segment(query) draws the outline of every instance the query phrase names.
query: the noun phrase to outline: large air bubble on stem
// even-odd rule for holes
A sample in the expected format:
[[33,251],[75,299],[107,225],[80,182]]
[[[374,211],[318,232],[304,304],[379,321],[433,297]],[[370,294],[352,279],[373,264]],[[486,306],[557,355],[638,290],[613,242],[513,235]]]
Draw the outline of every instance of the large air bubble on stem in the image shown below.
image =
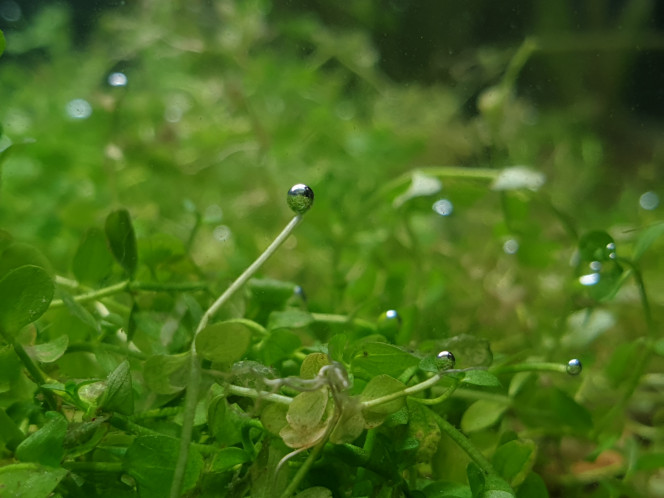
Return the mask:
[[436,356],[436,364],[439,370],[443,371],[444,370],[448,370],[454,368],[456,361],[455,356],[449,351],[445,350],[440,352]]
[[304,184],[296,184],[288,191],[287,200],[288,205],[296,214],[301,215],[308,211],[314,203],[314,192],[310,187]]
[[570,375],[575,376],[580,374],[582,370],[582,364],[580,360],[578,359],[571,359],[567,364],[566,368],[566,372]]

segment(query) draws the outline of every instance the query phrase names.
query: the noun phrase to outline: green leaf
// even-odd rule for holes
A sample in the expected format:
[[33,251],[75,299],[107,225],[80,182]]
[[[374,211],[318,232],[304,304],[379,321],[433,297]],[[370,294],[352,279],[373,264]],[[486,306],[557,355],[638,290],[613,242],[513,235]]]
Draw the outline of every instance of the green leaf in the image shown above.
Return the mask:
[[134,230],[129,213],[125,208],[111,212],[108,216],[105,225],[105,231],[107,240],[112,253],[116,260],[131,277],[134,276],[137,266],[138,261],[136,240]]
[[492,462],[497,472],[513,487],[521,485],[531,471],[535,462],[536,452],[535,442],[528,440],[529,441],[512,440],[500,446],[493,455]]
[[526,477],[523,483],[519,486],[516,494],[517,498],[549,498],[549,495],[546,484],[542,478],[538,474],[531,472]]
[[498,388],[502,387],[501,383],[497,377],[491,373],[484,370],[471,370],[464,373],[464,376],[461,382],[465,384],[493,388]]
[[30,245],[22,243],[12,243],[3,250],[0,256],[0,276],[4,276],[10,271],[19,267],[27,265],[36,266],[46,270],[50,275],[51,271],[51,267],[50,263],[42,253],[37,249]]
[[0,280],[0,329],[6,333],[15,334],[26,325],[38,319],[48,308],[53,296],[54,286],[52,279],[45,270],[36,266],[26,265],[11,271]]
[[263,362],[269,366],[274,365],[281,360],[287,358],[301,346],[301,340],[298,335],[286,329],[279,329],[271,332],[264,340],[261,345],[260,350]]
[[2,492],[2,496],[11,497],[45,498],[49,497],[61,481],[69,473],[65,469],[57,468],[46,468],[34,463],[21,463],[19,464],[7,465],[0,468],[0,489]]
[[[400,381],[387,375],[382,374],[376,376],[368,382],[361,394],[361,402],[370,401],[404,390],[406,386]],[[387,416],[401,409],[405,403],[405,397],[401,397],[363,410],[363,414],[365,419],[367,428],[372,428],[381,424]]]
[[472,493],[469,486],[457,483],[444,481],[437,481],[426,486],[423,490],[426,498],[472,498]]
[[659,237],[664,234],[664,222],[660,222],[648,227],[641,232],[638,237],[635,244],[632,258],[634,262],[637,262]]
[[241,430],[246,418],[237,405],[229,405],[225,396],[217,396],[209,403],[207,414],[207,423],[210,431],[220,444],[229,446],[240,442],[242,438]]
[[236,466],[250,461],[252,456],[242,449],[234,447],[228,447],[220,450],[215,456],[210,467],[210,472],[226,472]]
[[0,56],[1,56],[5,49],[6,43],[2,30],[0,30]]
[[278,435],[282,429],[288,425],[286,417],[288,410],[288,406],[280,403],[270,403],[261,411],[260,420],[266,430],[271,434]]
[[560,424],[566,426],[570,427],[581,434],[585,434],[593,427],[591,414],[583,407],[579,404],[570,396],[562,390],[555,389],[552,394],[549,409],[553,415],[555,414]]
[[68,425],[64,416],[56,412],[47,412],[45,425],[26,438],[16,449],[16,458],[24,462],[33,462],[52,467],[59,467],[61,459],[64,455],[64,451],[63,444],[67,430]]
[[357,376],[369,379],[381,374],[387,375],[391,377],[398,377],[407,369],[419,364],[419,358],[396,346],[390,344],[377,342],[368,342],[362,344],[360,349],[355,355],[351,362],[351,368],[353,373]]
[[204,328],[196,337],[196,349],[199,355],[204,358],[211,361],[225,363],[232,363],[242,358],[250,346],[252,333],[250,329],[245,325],[241,323],[231,321],[215,323]]
[[[135,479],[138,487],[141,498],[162,498],[169,495],[171,483],[178,458],[180,443],[178,439],[160,435],[138,436],[127,450],[123,462],[124,470]],[[195,487],[204,465],[203,459],[200,454],[195,448],[191,446],[185,470],[182,490],[183,494]]]
[[144,368],[144,378],[147,386],[153,391],[158,394],[170,395],[180,392],[185,388],[187,381],[189,358],[189,353],[183,353],[178,355],[155,355],[148,358],[145,363]]
[[421,462],[430,462],[438,450],[438,446],[442,435],[440,427],[437,423],[430,409],[424,405],[409,399],[407,403],[409,415],[408,432],[409,436],[417,440],[419,443],[416,453],[416,461]]
[[310,353],[304,359],[300,367],[300,377],[304,379],[312,379],[316,377],[323,366],[331,364],[327,354],[321,353]]
[[306,489],[295,495],[295,498],[332,498],[333,496],[332,492],[327,488],[319,486],[314,486],[316,487],[311,487]]
[[452,352],[456,359],[456,368],[476,367],[483,366],[488,367],[492,364],[493,356],[488,340],[468,334],[460,334],[440,342],[440,350],[447,350]]
[[331,411],[333,407],[329,400],[328,388],[324,388],[313,391],[309,391],[298,394],[289,405],[286,417],[288,424],[280,431],[280,435],[286,445],[292,448],[309,447],[317,443],[325,434],[330,421]]
[[107,386],[99,406],[105,410],[114,411],[127,415],[133,414],[134,408],[134,401],[131,375],[129,362],[125,360],[112,371],[109,375],[106,382]]
[[74,256],[72,264],[72,271],[79,282],[90,284],[95,286],[106,279],[111,273],[113,266],[113,256],[109,251],[109,246],[103,233],[100,229],[92,228],[87,231],[83,237]]
[[62,335],[49,342],[25,348],[37,361],[43,363],[51,363],[56,361],[65,353],[69,343],[69,337],[65,335]]
[[283,311],[275,311],[270,314],[268,324],[268,329],[273,330],[284,328],[303,328],[313,323],[314,319],[310,313],[296,309],[291,309]]
[[0,408],[0,445],[6,446],[12,451],[18,443],[24,439],[24,435],[18,426],[10,416],[6,412],[4,408]]
[[484,400],[478,400],[469,406],[462,416],[461,423],[461,429],[467,433],[476,432],[492,426],[498,422],[508,407],[507,404],[494,401]]

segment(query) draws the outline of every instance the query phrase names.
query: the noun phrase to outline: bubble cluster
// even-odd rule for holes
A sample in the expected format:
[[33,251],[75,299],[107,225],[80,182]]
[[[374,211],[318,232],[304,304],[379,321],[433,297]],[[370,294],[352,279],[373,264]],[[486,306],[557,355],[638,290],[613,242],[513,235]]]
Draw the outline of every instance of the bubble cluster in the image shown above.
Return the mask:
[[301,215],[310,209],[314,201],[314,192],[310,187],[304,184],[296,184],[288,190],[287,199],[287,203],[291,210],[295,212],[296,214]]
[[456,361],[454,355],[449,351],[445,350],[438,353],[436,357],[436,363],[440,371],[441,370],[446,370],[454,368]]
[[570,375],[571,375],[575,376],[580,374],[582,370],[582,364],[580,360],[578,359],[571,359],[567,364],[566,368],[566,372]]

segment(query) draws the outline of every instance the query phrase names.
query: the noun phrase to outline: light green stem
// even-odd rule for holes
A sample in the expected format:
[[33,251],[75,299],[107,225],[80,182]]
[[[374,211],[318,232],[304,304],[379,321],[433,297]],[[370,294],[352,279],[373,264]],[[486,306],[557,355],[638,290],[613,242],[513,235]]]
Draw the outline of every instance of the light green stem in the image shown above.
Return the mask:
[[287,486],[286,490],[282,493],[281,498],[290,498],[295,492],[300,483],[311,467],[326,443],[327,439],[326,437],[312,449],[304,463],[298,470],[296,474]]
[[362,409],[368,409],[381,404],[386,403],[405,396],[411,395],[429,388],[431,387],[441,380],[441,374],[437,374],[424,381],[400,391],[395,392],[381,397],[366,401],[361,402]]
[[[98,300],[102,298],[122,292],[128,289],[130,283],[128,279],[117,284],[97,290],[96,290],[73,296],[74,301],[81,303]],[[60,308],[65,305],[64,301],[60,299],[52,300],[49,307],[51,309]]]
[[559,373],[567,373],[567,365],[558,363],[538,362],[533,363],[526,363],[511,365],[500,366],[489,370],[494,374],[516,373],[520,372],[546,372],[544,371]]
[[191,435],[200,385],[201,375],[201,365],[196,349],[196,339],[198,335],[207,325],[210,319],[258,270],[278,249],[302,220],[302,215],[296,215],[268,247],[227,289],[208,309],[203,315],[193,337],[191,344],[189,371],[185,399],[185,409],[183,415],[183,422],[180,441],[180,449],[170,492],[170,498],[179,498],[181,492],[191,439]]

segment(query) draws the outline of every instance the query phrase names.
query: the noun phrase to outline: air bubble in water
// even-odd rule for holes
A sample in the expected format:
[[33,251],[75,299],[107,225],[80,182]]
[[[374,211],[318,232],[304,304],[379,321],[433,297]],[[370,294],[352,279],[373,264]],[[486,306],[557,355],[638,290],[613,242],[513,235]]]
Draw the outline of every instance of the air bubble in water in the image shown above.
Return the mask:
[[86,100],[78,98],[80,99],[75,99],[67,103],[66,107],[66,111],[68,115],[72,118],[77,119],[87,119],[92,113],[92,107]]
[[435,202],[432,206],[433,211],[442,216],[448,216],[452,214],[453,210],[453,205],[450,200],[444,199],[440,199]]
[[213,231],[213,237],[217,240],[221,242],[225,242],[230,239],[231,235],[231,231],[229,227],[225,225],[220,225],[215,227]]
[[578,375],[581,373],[582,369],[582,365],[580,360],[576,359],[571,359],[568,363],[566,367],[566,372],[570,375],[574,375],[572,376]]
[[653,210],[658,207],[659,203],[659,198],[657,194],[651,191],[649,191],[642,194],[639,199],[639,204],[642,209],[647,210]]
[[377,327],[377,331],[387,337],[394,337],[398,331],[401,325],[401,318],[397,311],[392,309],[386,311],[381,314],[378,320]]
[[128,82],[128,78],[124,73],[120,72],[114,72],[109,75],[107,80],[109,85],[115,87],[122,87],[126,86]]
[[304,184],[296,184],[287,192],[287,203],[291,210],[293,210],[296,214],[301,215],[310,209],[314,200],[314,192],[310,187]]
[[449,351],[445,350],[438,353],[436,359],[436,363],[440,371],[441,370],[445,370],[454,368],[455,364],[455,356]]
[[508,254],[512,255],[517,253],[519,249],[519,242],[514,239],[510,239],[506,241],[505,241],[503,245],[503,251],[507,254]]

